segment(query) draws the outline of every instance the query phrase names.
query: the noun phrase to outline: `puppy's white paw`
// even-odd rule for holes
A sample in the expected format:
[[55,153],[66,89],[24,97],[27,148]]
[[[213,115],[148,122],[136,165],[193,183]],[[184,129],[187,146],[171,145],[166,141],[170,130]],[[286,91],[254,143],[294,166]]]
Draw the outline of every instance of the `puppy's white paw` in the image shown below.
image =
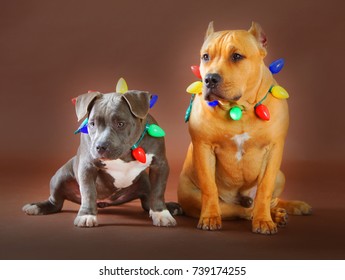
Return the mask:
[[77,216],[74,221],[74,225],[78,227],[93,227],[98,226],[97,217],[94,215],[80,215],[82,216]]
[[149,214],[153,221],[153,225],[158,226],[174,226],[177,224],[175,219],[172,216],[168,210],[158,211],[157,212],[150,210]]
[[41,208],[34,204],[27,204],[23,206],[22,210],[28,215],[40,215],[41,213]]

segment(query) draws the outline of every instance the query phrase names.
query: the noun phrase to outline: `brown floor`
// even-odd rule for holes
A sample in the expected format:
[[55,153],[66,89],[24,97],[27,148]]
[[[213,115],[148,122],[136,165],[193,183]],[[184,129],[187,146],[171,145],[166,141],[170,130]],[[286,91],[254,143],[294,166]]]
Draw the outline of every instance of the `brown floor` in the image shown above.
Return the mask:
[[[0,259],[345,259],[345,250],[344,231],[345,227],[344,180],[345,176],[342,164],[300,162],[283,165],[288,181],[288,185],[284,194],[285,198],[303,199],[312,204],[314,211],[313,215],[304,217],[291,216],[287,227],[279,230],[279,234],[272,236],[261,236],[250,232],[250,222],[241,220],[224,222],[223,230],[216,232],[206,232],[195,229],[197,220],[186,217],[177,217],[178,226],[174,228],[159,228],[152,226],[147,213],[143,212],[137,202],[98,211],[100,227],[89,229],[74,228],[73,221],[79,206],[66,202],[62,213],[46,216],[33,217],[27,216],[21,212],[22,205],[29,202],[45,199],[48,195],[47,183],[57,164],[21,163],[21,173],[9,166],[1,168],[0,187],[1,194],[0,243]],[[179,166],[173,166],[166,195],[167,201],[176,199],[176,188]]]

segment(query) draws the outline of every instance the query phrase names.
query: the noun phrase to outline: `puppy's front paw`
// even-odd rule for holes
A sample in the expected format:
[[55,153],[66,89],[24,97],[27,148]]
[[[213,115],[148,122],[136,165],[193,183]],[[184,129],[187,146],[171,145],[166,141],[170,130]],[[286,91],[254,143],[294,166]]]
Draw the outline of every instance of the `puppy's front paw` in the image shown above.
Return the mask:
[[258,233],[268,235],[275,234],[278,232],[277,227],[277,225],[272,221],[253,220],[252,226],[252,230],[254,233]]
[[94,215],[80,215],[82,216],[77,216],[74,221],[74,225],[78,227],[93,227],[98,226],[97,217]]
[[154,211],[150,210],[149,214],[153,221],[153,225],[158,226],[174,226],[177,224],[175,219],[172,216],[168,210],[158,211]]
[[220,230],[222,227],[222,223],[220,215],[215,217],[200,217],[199,222],[197,228],[200,229],[205,230],[209,230],[213,231],[216,230]]

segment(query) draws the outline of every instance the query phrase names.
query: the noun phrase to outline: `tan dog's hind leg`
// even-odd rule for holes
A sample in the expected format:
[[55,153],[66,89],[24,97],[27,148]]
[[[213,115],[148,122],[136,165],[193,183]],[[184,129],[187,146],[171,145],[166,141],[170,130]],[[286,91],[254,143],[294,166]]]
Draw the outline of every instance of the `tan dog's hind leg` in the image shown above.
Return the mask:
[[183,213],[191,217],[198,218],[200,217],[201,207],[201,193],[200,189],[197,188],[188,177],[182,173],[180,176],[179,183],[178,194],[177,192],[178,197],[178,201],[183,210]]
[[308,204],[302,201],[286,201],[279,199],[278,200],[277,207],[283,208],[286,209],[287,213],[293,215],[308,215],[312,214],[312,207]]
[[276,180],[275,184],[275,188],[272,199],[271,205],[273,208],[271,209],[277,208],[281,208],[285,209],[288,214],[293,215],[310,215],[312,212],[312,207],[306,203],[302,201],[286,201],[279,198],[284,188],[285,184],[285,177],[281,170],[280,172],[279,170]]
[[[182,208],[184,213],[188,216],[196,218],[200,218],[201,208],[201,193],[200,189],[196,187],[188,177],[182,174],[180,177],[180,183],[178,191],[178,200]],[[251,220],[252,208],[246,208],[239,205],[233,204],[229,204],[219,199],[219,205],[221,213],[222,219],[227,220],[235,219],[240,218]]]
[[284,227],[287,225],[288,219],[288,214],[284,208],[275,207],[271,209],[271,215],[273,220],[277,225],[279,227]]

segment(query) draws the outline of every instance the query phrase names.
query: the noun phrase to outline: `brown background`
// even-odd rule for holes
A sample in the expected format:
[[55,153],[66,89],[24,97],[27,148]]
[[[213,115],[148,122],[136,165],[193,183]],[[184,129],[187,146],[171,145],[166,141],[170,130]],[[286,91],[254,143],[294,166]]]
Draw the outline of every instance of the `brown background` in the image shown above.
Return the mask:
[[[2,1],[0,12],[0,85],[1,99],[0,230],[0,258],[87,258],[178,258],[204,259],[309,258],[345,258],[343,235],[344,226],[344,171],[345,155],[344,108],[345,96],[343,86],[344,76],[345,22],[343,1],[278,1],[274,0],[252,1],[73,1]],[[64,213],[47,217],[28,217],[21,213],[23,203],[47,198],[49,179],[56,169],[75,153],[80,138],[72,134],[78,125],[70,99],[91,89],[106,92],[113,91],[119,77],[125,77],[130,89],[143,89],[159,95],[159,101],[151,111],[167,133],[167,153],[172,170],[167,191],[167,200],[176,200],[177,178],[190,140],[183,117],[190,98],[184,89],[195,79],[188,67],[199,63],[199,51],[207,25],[213,19],[216,29],[249,29],[252,20],[260,23],[268,36],[269,48],[266,64],[282,56],[287,61],[283,71],[276,76],[278,82],[288,90],[291,119],[283,166],[288,178],[288,185],[284,196],[288,198],[301,198],[314,206],[314,215],[310,217],[291,217],[289,226],[274,237],[262,237],[250,233],[250,223],[246,221],[225,222],[223,232],[211,233],[195,230],[196,221],[185,217],[178,217],[179,227],[172,229],[158,229],[151,226],[151,222],[136,203],[117,208],[101,211],[99,219],[102,226],[96,229],[75,229],[72,224],[78,208],[74,205],[66,203]]]

